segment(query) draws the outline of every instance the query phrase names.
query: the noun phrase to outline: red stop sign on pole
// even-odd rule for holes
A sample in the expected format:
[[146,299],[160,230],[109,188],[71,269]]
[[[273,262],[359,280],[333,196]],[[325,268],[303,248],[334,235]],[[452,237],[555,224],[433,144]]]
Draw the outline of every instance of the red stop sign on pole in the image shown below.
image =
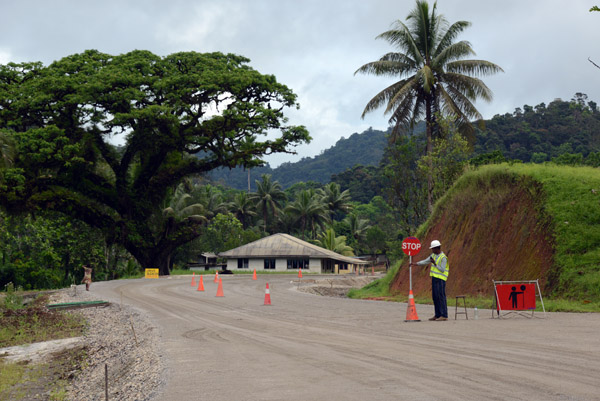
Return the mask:
[[408,237],[403,240],[402,245],[402,249],[405,254],[409,256],[412,256],[418,254],[421,248],[421,244],[419,240],[415,237]]

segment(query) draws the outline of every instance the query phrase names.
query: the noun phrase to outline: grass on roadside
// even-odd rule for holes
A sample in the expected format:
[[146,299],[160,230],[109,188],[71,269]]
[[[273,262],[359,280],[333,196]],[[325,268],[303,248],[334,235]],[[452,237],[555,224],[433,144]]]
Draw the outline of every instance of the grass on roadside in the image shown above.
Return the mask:
[[[15,389],[16,385],[24,380],[27,367],[23,364],[6,362],[0,358],[0,396],[4,397],[6,395],[13,389]],[[11,395],[17,399],[21,399],[25,395],[23,391],[16,391]]]
[[[86,328],[85,320],[81,316],[61,311],[52,311],[45,308],[48,301],[48,295],[39,295],[30,303],[25,306],[23,292],[9,285],[0,302],[0,348],[5,347],[66,338],[82,335]],[[24,400],[31,399],[37,394],[47,394],[48,399],[52,401],[61,401],[67,399],[67,388],[70,378],[85,360],[86,352],[84,348],[78,348],[55,353],[52,357],[50,362],[36,364],[20,362],[9,362],[0,357],[0,400]]]
[[67,387],[74,372],[79,370],[81,365],[85,362],[86,352],[84,348],[77,348],[53,354],[51,362],[34,364],[21,362],[8,362],[0,359],[0,400],[21,400],[38,399],[37,395],[47,395],[49,401],[67,401]]
[[[600,302],[592,302],[564,299],[557,299],[543,298],[543,304],[546,312],[572,312],[581,313],[600,312]],[[382,278],[380,283],[374,282],[367,286],[360,289],[351,289],[348,296],[355,299],[374,298],[392,302],[408,302],[408,294],[402,294],[390,295],[388,291],[385,295],[380,295],[384,292],[378,290],[380,286],[385,285]],[[466,308],[493,309],[493,296],[466,296]],[[416,304],[432,304],[431,298],[426,296],[415,296],[414,300]],[[456,298],[449,296],[447,302],[450,314],[456,307]],[[542,304],[538,299],[536,303],[536,311],[542,312]],[[458,306],[459,311],[462,306],[464,301],[460,300]],[[390,288],[387,284],[385,288]]]
[[0,306],[0,347],[5,347],[78,336],[82,335],[85,329],[85,321],[81,316],[64,312],[47,310],[44,306],[48,300],[48,296],[39,296],[29,306],[13,309]]

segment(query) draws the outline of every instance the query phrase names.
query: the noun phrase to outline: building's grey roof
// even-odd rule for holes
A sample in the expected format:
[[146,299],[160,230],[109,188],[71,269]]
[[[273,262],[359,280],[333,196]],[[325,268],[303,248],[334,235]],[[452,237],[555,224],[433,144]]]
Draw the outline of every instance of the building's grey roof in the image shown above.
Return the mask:
[[205,252],[200,255],[206,258],[217,258],[217,255],[215,253],[209,252]]
[[358,264],[364,264],[369,263],[356,258],[344,256],[334,252],[312,244],[287,234],[279,233],[258,240],[248,244],[223,252],[219,253],[219,257],[234,258],[267,258],[298,257],[321,258],[327,258],[347,263]]

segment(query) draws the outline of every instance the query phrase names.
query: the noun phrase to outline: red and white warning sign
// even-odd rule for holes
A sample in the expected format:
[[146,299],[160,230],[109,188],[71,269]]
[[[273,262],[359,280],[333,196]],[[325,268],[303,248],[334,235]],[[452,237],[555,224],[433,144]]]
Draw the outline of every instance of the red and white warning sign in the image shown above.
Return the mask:
[[405,254],[409,256],[413,256],[419,253],[419,252],[421,248],[421,244],[419,240],[415,237],[408,237],[403,240],[402,245],[402,249]]

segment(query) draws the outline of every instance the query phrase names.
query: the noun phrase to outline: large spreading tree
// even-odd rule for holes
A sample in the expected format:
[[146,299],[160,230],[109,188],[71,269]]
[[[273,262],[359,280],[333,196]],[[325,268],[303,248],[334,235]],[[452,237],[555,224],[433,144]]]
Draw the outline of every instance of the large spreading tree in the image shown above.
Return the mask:
[[[391,115],[389,121],[394,127],[394,135],[411,128],[414,124],[424,118],[426,122],[427,154],[433,150],[433,141],[441,132],[436,120],[436,115],[453,115],[462,133],[472,137],[474,131],[470,121],[483,118],[473,104],[478,97],[489,102],[492,98],[492,92],[479,77],[503,71],[497,64],[482,60],[467,59],[475,54],[469,42],[455,40],[471,24],[466,21],[459,21],[450,25],[442,14],[436,14],[437,2],[431,8],[426,1],[416,0],[416,6],[406,18],[407,24],[397,20],[392,29],[380,34],[377,38],[386,40],[399,51],[386,54],[376,61],[368,63],[359,68],[356,72],[398,78],[400,79],[381,91],[367,103],[362,116],[385,105],[385,113]],[[432,209],[432,177],[429,177],[428,204]]]
[[[182,179],[207,172],[217,167],[256,166],[261,164],[261,156],[277,152],[292,152],[292,146],[311,140],[306,129],[300,126],[289,126],[283,112],[286,107],[297,107],[296,95],[272,76],[261,74],[248,66],[249,59],[234,54],[184,52],[161,57],[144,50],[115,56],[91,50],[63,58],[47,66],[40,63],[11,63],[0,66],[0,127],[3,137],[10,136],[15,149],[10,166],[4,164],[0,171],[0,205],[12,213],[34,213],[39,210],[53,210],[72,216],[102,230],[109,242],[122,244],[144,268],[160,268],[160,274],[169,274],[168,259],[174,249],[198,236],[203,220],[191,216],[163,213],[165,197]],[[113,146],[111,138],[121,135],[125,141],[122,147]],[[266,136],[269,131],[280,134]]]

